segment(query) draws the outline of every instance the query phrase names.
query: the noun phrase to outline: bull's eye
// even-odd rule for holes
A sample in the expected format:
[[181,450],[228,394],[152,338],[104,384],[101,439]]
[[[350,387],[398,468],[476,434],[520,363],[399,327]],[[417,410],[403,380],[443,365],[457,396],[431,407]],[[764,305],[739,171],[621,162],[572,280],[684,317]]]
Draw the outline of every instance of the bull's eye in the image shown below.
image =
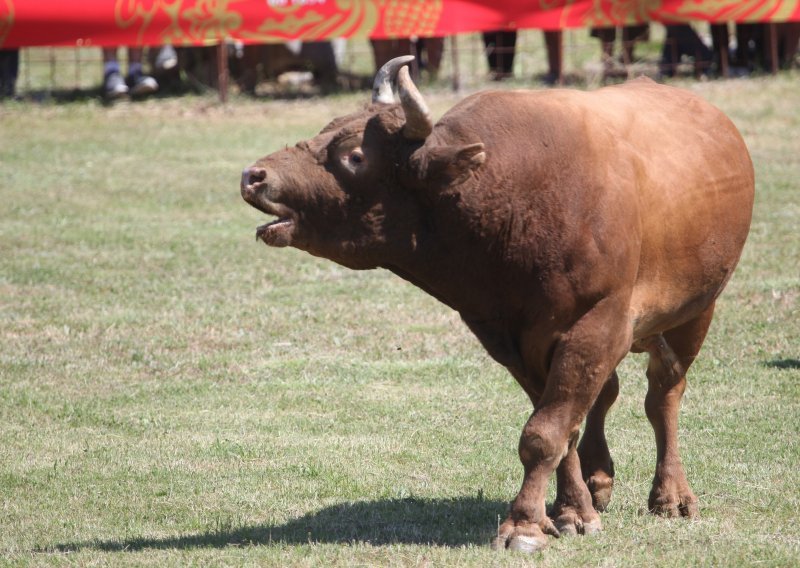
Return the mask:
[[351,147],[350,149],[342,151],[339,157],[340,162],[344,169],[352,175],[360,175],[366,167],[366,158],[361,148],[359,147]]
[[355,165],[359,165],[363,163],[364,157],[363,153],[359,150],[353,150],[349,155],[349,161]]

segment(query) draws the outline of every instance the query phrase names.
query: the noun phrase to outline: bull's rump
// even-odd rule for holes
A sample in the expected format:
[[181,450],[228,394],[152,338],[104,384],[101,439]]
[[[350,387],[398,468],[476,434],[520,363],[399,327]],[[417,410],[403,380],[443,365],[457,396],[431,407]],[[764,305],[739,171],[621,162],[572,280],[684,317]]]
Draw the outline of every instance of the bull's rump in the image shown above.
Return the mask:
[[641,337],[660,332],[685,322],[702,312],[718,297],[736,266],[749,231],[754,195],[754,172],[748,150],[736,127],[721,111],[690,92],[645,81],[636,81],[625,86],[606,90],[613,97],[620,93],[631,98],[636,115],[629,133],[622,133],[630,143],[631,148],[621,154],[621,159],[635,163],[635,186],[642,240],[638,272],[631,303],[632,316],[636,323],[635,336]]

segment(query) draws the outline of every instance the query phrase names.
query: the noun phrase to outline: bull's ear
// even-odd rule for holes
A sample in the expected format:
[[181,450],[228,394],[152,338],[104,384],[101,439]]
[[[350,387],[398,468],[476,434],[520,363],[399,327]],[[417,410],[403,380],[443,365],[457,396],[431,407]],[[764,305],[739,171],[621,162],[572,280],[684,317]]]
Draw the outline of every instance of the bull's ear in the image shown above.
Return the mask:
[[421,181],[452,184],[457,185],[467,180],[473,172],[479,168],[486,160],[486,154],[483,143],[474,143],[462,146],[437,146],[429,148],[423,147],[419,148],[410,158],[409,164],[416,177]]

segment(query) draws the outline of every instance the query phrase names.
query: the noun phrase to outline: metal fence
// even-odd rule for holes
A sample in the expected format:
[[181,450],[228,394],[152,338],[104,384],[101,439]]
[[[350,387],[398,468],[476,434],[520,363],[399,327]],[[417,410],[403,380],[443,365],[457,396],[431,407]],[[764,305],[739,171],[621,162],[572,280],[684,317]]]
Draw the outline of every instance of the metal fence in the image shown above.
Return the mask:
[[[563,33],[562,77],[565,83],[593,86],[609,80],[617,80],[640,75],[656,76],[664,70],[662,59],[666,39],[665,28],[658,24],[651,24],[648,39],[636,43],[632,59],[623,58],[619,38],[610,57],[602,52],[600,40],[590,36],[589,30],[568,30]],[[91,97],[101,95],[103,61],[100,48],[26,48],[21,50],[17,92],[23,99]],[[440,68],[436,74],[424,69],[417,76],[431,88],[475,89],[485,85],[490,77],[486,49],[480,34],[465,34],[446,39]],[[181,66],[165,93],[177,93],[188,90],[211,91],[220,88],[218,60],[213,48],[191,48],[192,55],[182,57]],[[513,75],[509,80],[522,86],[539,83],[548,74],[547,53],[542,31],[530,30],[518,32],[513,65]],[[364,88],[374,71],[373,49],[367,40],[335,41],[336,62],[341,80],[338,87],[343,90]],[[261,72],[259,66],[251,94],[269,96],[285,94],[319,94],[319,87],[313,83],[313,72],[296,73],[284,79]],[[682,56],[667,43],[675,56],[669,68],[670,73],[697,75],[710,72],[710,64],[696,65],[691,56]],[[229,45],[227,51],[234,75],[230,83],[230,91],[234,94],[243,90],[235,75],[242,46]],[[695,28],[703,42],[711,45],[711,32],[706,24]],[[125,49],[119,51],[121,65],[125,66]]]

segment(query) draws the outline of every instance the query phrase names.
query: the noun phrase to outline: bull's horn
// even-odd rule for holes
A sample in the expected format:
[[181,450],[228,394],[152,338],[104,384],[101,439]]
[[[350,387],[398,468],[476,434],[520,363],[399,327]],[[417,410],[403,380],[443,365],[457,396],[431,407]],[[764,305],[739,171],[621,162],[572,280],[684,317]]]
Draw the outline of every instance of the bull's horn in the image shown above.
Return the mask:
[[397,81],[400,100],[405,114],[406,122],[403,128],[403,136],[410,140],[425,140],[433,130],[433,123],[430,111],[421,94],[410,77],[407,67],[403,67],[398,74]]
[[415,59],[413,55],[407,55],[392,59],[383,65],[376,74],[373,85],[372,103],[394,104],[393,85],[401,68]]

